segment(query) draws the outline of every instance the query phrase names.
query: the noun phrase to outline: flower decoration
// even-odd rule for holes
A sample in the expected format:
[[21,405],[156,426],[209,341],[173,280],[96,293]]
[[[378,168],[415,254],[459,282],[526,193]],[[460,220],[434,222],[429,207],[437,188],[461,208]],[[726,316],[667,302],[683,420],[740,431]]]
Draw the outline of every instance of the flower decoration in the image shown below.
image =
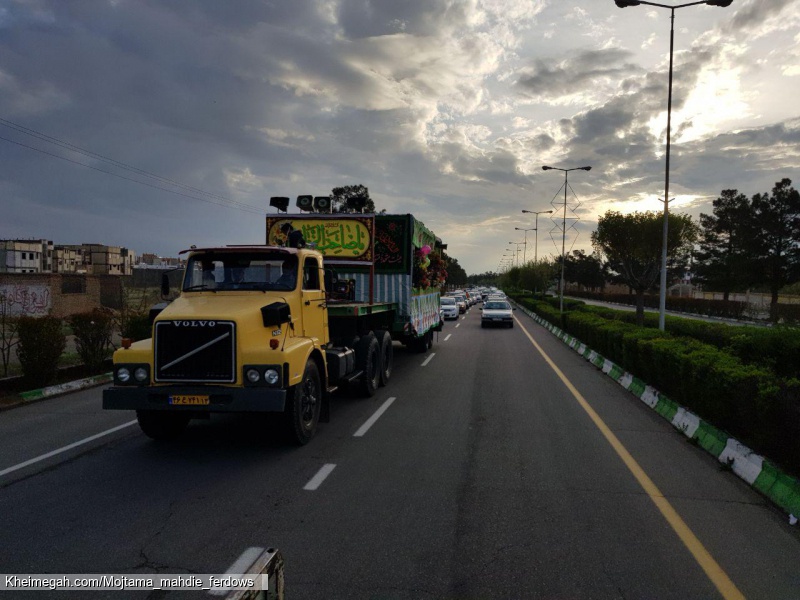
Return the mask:
[[416,250],[414,254],[413,287],[421,289],[432,288],[439,288],[444,285],[447,275],[444,261],[438,253],[433,251],[427,246],[428,252],[423,251],[425,247]]

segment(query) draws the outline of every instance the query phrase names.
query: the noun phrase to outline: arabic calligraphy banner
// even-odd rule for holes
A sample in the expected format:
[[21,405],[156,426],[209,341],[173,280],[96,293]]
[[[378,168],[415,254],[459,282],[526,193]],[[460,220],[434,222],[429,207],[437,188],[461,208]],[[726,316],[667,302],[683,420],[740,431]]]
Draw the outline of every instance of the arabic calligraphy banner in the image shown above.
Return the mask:
[[408,224],[409,216],[391,216],[377,215],[376,220],[375,247],[375,264],[378,271],[384,273],[408,273],[410,254],[408,241],[409,229]]
[[307,216],[294,215],[286,217],[267,216],[267,245],[284,245],[287,239],[281,229],[284,224],[290,223],[295,230],[301,231],[307,245],[319,251],[328,259],[368,263],[373,261],[373,245],[374,217],[348,216],[331,216],[311,215]]

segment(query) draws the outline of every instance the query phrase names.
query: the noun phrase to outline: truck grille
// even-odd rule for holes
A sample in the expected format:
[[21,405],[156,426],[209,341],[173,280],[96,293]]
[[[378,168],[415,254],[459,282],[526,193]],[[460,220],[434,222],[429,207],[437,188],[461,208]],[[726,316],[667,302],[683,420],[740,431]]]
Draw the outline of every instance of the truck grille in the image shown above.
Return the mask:
[[236,380],[235,355],[235,323],[228,321],[198,320],[166,320],[155,323],[155,382],[176,382],[181,381],[231,383]]

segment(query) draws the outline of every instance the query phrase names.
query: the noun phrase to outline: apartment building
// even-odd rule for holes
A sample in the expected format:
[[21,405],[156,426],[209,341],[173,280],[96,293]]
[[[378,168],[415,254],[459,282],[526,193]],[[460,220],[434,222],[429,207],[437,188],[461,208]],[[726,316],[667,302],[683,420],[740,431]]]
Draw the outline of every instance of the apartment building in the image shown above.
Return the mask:
[[0,240],[0,272],[13,273],[35,273],[52,272],[54,246],[52,241],[40,239],[41,240]]
[[131,275],[136,262],[136,255],[134,251],[123,247],[109,246],[102,244],[61,245],[54,246],[53,242],[48,240],[0,240],[0,272],[11,273],[66,273],[104,275]]

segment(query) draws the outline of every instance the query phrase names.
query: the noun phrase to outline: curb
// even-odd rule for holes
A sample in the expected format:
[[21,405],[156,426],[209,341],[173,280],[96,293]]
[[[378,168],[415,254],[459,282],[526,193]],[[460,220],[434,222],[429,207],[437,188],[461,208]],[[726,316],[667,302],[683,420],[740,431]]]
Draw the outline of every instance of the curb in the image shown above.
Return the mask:
[[21,401],[1,407],[0,410],[6,410],[48,398],[101,385],[112,381],[113,377],[112,373],[107,373],[95,376],[61,384],[24,392],[17,394]]
[[609,360],[600,355],[572,336],[515,302],[521,311],[545,328],[668,421],[679,431],[714,457],[726,467],[788,514],[791,525],[798,523],[796,515],[800,515],[800,482],[782,471],[775,465],[726,433],[710,424]]

